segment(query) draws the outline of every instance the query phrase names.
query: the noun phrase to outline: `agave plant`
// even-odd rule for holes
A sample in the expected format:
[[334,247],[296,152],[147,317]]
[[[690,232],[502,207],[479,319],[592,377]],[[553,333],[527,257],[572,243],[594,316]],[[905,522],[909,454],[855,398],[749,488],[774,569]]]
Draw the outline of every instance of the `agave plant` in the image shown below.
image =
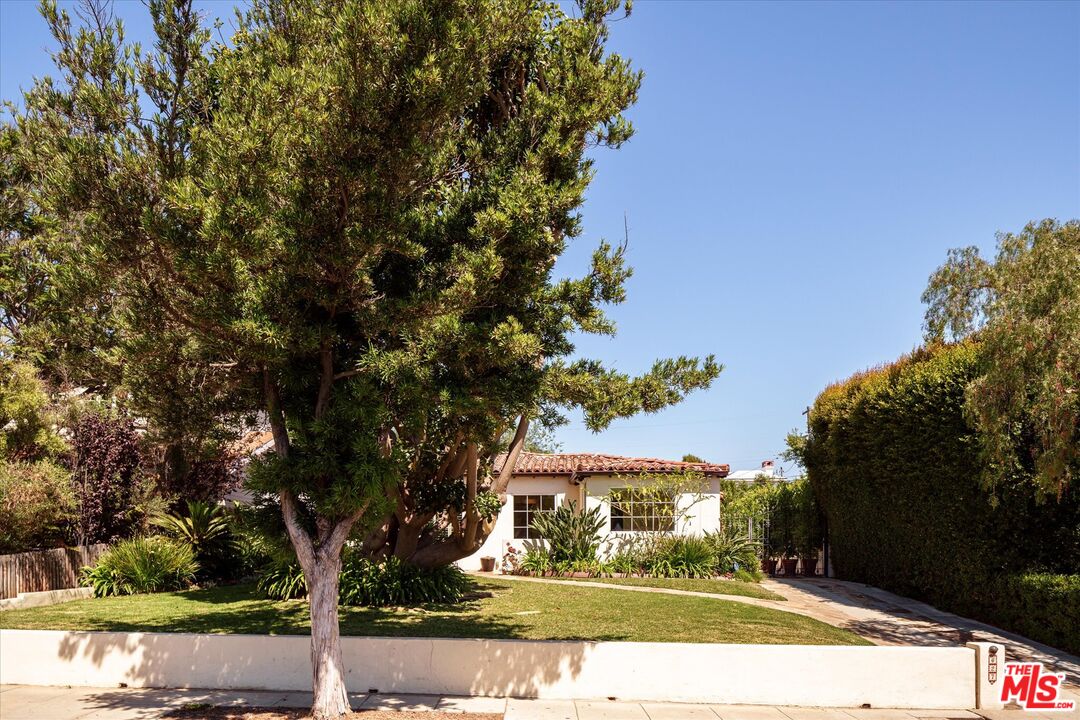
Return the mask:
[[187,501],[187,515],[175,513],[160,514],[151,521],[169,535],[186,543],[191,546],[196,555],[205,551],[212,545],[223,540],[228,532],[228,523],[224,508],[221,506],[199,501]]
[[538,514],[533,518],[532,527],[547,541],[552,562],[556,564],[595,560],[600,541],[600,532],[605,524],[599,507],[579,512],[574,502],[570,503],[553,511]]

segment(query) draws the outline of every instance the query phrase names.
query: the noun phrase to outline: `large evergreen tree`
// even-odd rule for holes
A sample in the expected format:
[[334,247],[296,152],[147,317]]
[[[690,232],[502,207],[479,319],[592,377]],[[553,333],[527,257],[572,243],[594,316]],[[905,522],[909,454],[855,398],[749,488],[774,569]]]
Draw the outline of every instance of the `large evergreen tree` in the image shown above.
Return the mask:
[[[579,208],[591,176],[590,147],[619,147],[632,133],[623,113],[635,99],[641,77],[624,59],[605,50],[607,20],[622,0],[584,0],[574,14],[536,0],[256,0],[237,17],[230,42],[214,42],[187,0],[149,0],[156,37],[153,48],[132,45],[102,5],[88,4],[78,24],[47,1],[42,8],[57,41],[57,79],[42,79],[28,92],[16,120],[18,168],[25,168],[40,235],[63,246],[59,282],[98,289],[97,307],[109,309],[110,349],[134,408],[159,426],[212,423],[227,429],[262,420],[273,429],[275,452],[253,472],[255,484],[276,494],[310,592],[316,718],[348,711],[336,619],[341,548],[350,535],[363,537],[366,548],[432,566],[474,553],[487,534],[532,418],[551,425],[562,408],[581,407],[590,428],[600,429],[616,418],[661,409],[711,382],[721,368],[711,358],[662,360],[641,377],[630,377],[588,360],[571,360],[573,333],[614,333],[600,307],[624,300],[624,249],[601,243],[582,279],[553,279],[552,265],[580,229]],[[509,458],[495,475],[493,458],[505,450]]]

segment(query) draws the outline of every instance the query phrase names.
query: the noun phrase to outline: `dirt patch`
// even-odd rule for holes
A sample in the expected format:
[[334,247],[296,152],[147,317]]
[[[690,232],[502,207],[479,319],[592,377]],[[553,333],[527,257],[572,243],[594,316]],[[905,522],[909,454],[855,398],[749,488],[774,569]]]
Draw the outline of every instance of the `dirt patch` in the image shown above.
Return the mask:
[[[162,717],[179,720],[304,720],[311,717],[308,710],[249,707],[188,707],[167,713]],[[503,720],[503,714],[452,713],[437,711],[412,711],[362,710],[356,711],[345,717],[349,720]]]

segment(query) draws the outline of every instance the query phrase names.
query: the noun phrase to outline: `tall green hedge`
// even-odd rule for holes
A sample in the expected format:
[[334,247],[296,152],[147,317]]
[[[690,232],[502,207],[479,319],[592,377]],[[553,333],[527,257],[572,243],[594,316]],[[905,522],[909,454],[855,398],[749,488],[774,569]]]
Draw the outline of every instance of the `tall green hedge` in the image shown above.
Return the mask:
[[821,392],[811,411],[806,463],[810,480],[827,519],[834,566],[840,577],[879,586],[956,612],[1019,631],[1044,642],[1076,652],[1080,649],[1080,494],[1075,483],[1059,501],[1038,502],[1030,472],[1013,470],[991,493],[980,484],[979,436],[963,413],[964,390],[980,366],[979,347],[973,342],[920,350],[890,365],[856,375]]

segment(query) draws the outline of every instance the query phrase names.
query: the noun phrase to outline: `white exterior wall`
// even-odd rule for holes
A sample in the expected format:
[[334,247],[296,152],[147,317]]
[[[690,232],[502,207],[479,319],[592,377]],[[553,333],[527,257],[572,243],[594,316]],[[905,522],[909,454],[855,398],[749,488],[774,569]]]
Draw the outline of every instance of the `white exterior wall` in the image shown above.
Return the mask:
[[457,562],[458,566],[467,571],[475,571],[481,568],[480,557],[490,556],[496,558],[496,570],[498,570],[508,546],[513,546],[518,550],[524,550],[526,543],[536,541],[515,540],[513,536],[513,498],[514,494],[529,495],[556,495],[556,505],[562,505],[572,500],[580,505],[579,498],[579,487],[570,483],[566,476],[522,476],[511,478],[507,488],[508,498],[499,515],[493,531],[478,551],[472,555]]
[[[475,571],[481,569],[480,557],[489,556],[496,558],[496,571],[500,566],[507,547],[511,546],[522,552],[528,543],[537,541],[515,540],[513,536],[513,498],[514,494],[531,495],[555,495],[557,506],[573,501],[582,507],[581,497],[584,492],[584,508],[589,509],[599,506],[604,520],[600,553],[605,554],[617,548],[619,538],[628,538],[642,533],[629,531],[610,533],[610,518],[607,497],[612,488],[631,487],[641,484],[640,479],[632,476],[592,475],[584,478],[581,485],[572,484],[566,476],[535,476],[512,477],[507,490],[508,498],[500,513],[493,531],[478,552],[456,563],[464,570]],[[686,512],[678,529],[680,533],[698,535],[719,530],[721,505],[719,479],[707,478],[708,487],[704,493],[695,497],[691,494],[681,495],[679,501]]]
[[[701,494],[681,494],[677,502],[683,513],[680,524],[675,530],[682,534],[698,535],[719,530],[721,505],[719,480],[715,478],[707,478],[708,488]],[[628,531],[611,532],[608,496],[613,488],[635,487],[642,484],[638,478],[621,476],[602,476],[592,475],[585,481],[584,486],[586,497],[585,505],[588,510],[599,506],[604,519],[603,540],[601,544],[601,553],[608,554],[617,550],[620,538],[628,538],[644,534],[640,532]]]
[[[901,647],[493,640],[470,639],[343,637],[341,641],[347,689],[362,692],[375,687],[381,692],[585,699],[613,697],[626,700],[889,708],[971,708],[976,704],[976,651],[970,647]],[[310,637],[299,636],[68,632],[62,631],[0,630],[0,684],[156,687],[229,689],[310,690]]]

